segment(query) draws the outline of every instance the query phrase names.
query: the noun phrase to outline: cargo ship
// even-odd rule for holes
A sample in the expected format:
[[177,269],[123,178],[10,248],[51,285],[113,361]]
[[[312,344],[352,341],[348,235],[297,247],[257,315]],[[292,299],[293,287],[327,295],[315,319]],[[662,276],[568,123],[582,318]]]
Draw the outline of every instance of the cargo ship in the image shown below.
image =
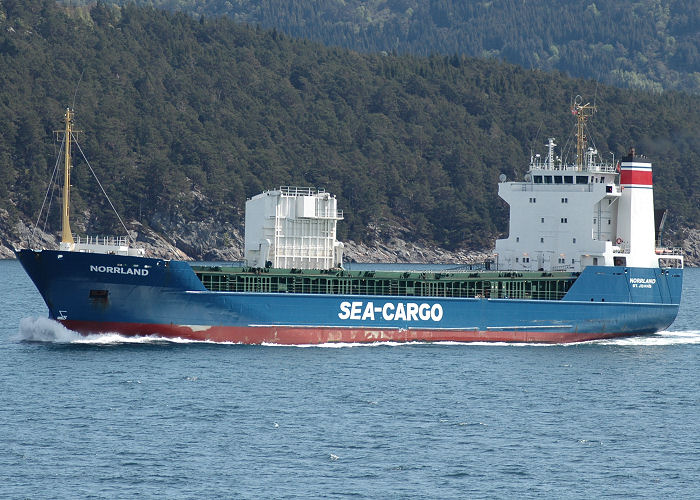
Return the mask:
[[148,257],[122,239],[76,238],[70,231],[70,145],[73,138],[71,109],[65,116],[62,239],[58,250],[22,248],[15,253],[47,304],[50,318],[81,334],[114,332],[130,336],[153,336],[248,344],[299,344],[396,342],[506,342],[563,343],[654,333],[668,327],[676,317],[681,298],[684,259],[680,251],[660,247],[658,240],[662,224],[654,209],[651,161],[632,150],[618,162],[604,163],[586,138],[586,120],[595,109],[577,97],[571,110],[577,119],[576,154],[571,164],[556,155],[554,138],[548,140],[546,156],[532,155],[524,180],[509,181],[501,174],[498,194],[510,207],[509,236],[496,241],[493,259],[480,269],[428,271],[347,270],[343,265],[343,244],[336,239],[336,224],[344,218],[332,194],[311,188],[283,187],[259,194],[246,201],[245,228],[245,266],[194,265],[189,262]]

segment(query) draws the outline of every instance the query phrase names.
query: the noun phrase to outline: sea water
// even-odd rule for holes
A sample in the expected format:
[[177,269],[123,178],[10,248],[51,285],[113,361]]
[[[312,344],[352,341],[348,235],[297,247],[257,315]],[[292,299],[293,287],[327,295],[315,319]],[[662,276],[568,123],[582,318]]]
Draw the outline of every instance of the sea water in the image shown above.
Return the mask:
[[700,498],[700,270],[686,269],[683,303],[675,325],[658,335],[566,345],[472,344],[398,344],[303,346],[293,347],[228,345],[147,338],[129,339],[116,334],[80,336],[47,319],[46,306],[16,261],[0,261],[0,498],[8,498],[530,498]]

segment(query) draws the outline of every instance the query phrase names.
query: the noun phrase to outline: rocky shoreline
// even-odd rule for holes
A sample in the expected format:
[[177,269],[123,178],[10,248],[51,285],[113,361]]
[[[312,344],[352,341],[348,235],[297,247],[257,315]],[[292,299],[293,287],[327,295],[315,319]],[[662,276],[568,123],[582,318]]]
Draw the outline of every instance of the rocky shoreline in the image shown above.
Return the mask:
[[[156,231],[137,222],[128,223],[128,229],[136,247],[145,248],[147,256],[183,260],[208,261],[243,261],[243,230],[229,223],[222,224],[211,220],[177,224],[171,231]],[[450,251],[433,245],[425,241],[408,241],[394,230],[383,234],[377,231],[374,239],[371,243],[345,242],[344,260],[348,262],[369,263],[421,263],[468,264],[481,263],[493,256],[490,250],[475,251],[461,249]],[[59,247],[56,235],[33,229],[22,221],[11,222],[7,212],[0,209],[0,259],[14,259],[13,248],[26,247],[31,240],[32,245],[50,249]],[[700,266],[700,230],[684,228],[675,235],[676,239],[682,241],[681,247],[685,256],[686,267]]]
[[[208,261],[242,261],[244,257],[244,237],[242,229],[227,223],[223,224],[210,220],[186,223],[180,223],[167,232],[148,228],[137,222],[128,223],[129,234],[136,247],[145,248],[147,256],[183,260]],[[372,263],[425,263],[470,264],[481,262],[490,257],[490,252],[461,250],[451,251],[433,246],[423,241],[409,242],[397,235],[388,236],[378,234],[376,240],[369,244],[350,241],[345,241],[344,258],[345,262]],[[46,233],[39,229],[33,231],[29,225],[20,221],[11,224],[7,213],[0,211],[0,259],[14,259],[13,248],[28,247],[31,240],[33,246],[51,249],[59,247],[57,235]]]

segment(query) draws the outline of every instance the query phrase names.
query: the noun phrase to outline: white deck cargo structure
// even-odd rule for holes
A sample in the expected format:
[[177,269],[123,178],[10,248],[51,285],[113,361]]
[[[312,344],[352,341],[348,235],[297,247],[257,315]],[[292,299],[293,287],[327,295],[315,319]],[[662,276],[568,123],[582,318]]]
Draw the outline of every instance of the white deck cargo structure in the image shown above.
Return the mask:
[[343,243],[336,241],[336,229],[337,221],[343,219],[343,213],[337,209],[337,199],[325,191],[307,187],[295,187],[283,186],[276,190],[267,191],[257,195],[246,202],[245,227],[245,258],[247,266],[295,269],[329,269],[342,267]]

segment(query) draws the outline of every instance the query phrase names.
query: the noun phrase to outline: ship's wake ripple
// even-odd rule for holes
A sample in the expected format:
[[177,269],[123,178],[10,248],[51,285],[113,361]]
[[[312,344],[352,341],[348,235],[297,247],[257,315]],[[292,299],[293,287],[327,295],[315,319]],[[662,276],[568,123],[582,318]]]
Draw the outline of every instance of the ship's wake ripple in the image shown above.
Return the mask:
[[[201,341],[179,338],[168,338],[155,335],[127,336],[117,333],[106,333],[83,335],[67,328],[58,322],[47,318],[28,317],[21,319],[19,327],[19,340],[27,342],[109,345],[122,344],[157,344],[172,343],[187,344],[191,343],[200,344],[204,343],[209,344],[215,343],[210,341]],[[633,337],[591,341],[571,344],[549,344],[490,342],[436,342],[432,345],[494,346],[513,346],[520,347],[535,346],[539,347],[572,346],[585,344],[594,345],[635,346],[659,346],[693,344],[700,344],[700,330],[688,330],[686,331],[663,331],[656,334]],[[333,348],[364,347],[414,345],[425,345],[425,342],[402,342],[389,341],[385,342],[361,343],[328,343],[317,345],[303,344],[287,346],[288,347],[310,347]],[[278,344],[262,344],[266,346],[280,347]],[[215,344],[226,344],[241,345],[231,342]]]

